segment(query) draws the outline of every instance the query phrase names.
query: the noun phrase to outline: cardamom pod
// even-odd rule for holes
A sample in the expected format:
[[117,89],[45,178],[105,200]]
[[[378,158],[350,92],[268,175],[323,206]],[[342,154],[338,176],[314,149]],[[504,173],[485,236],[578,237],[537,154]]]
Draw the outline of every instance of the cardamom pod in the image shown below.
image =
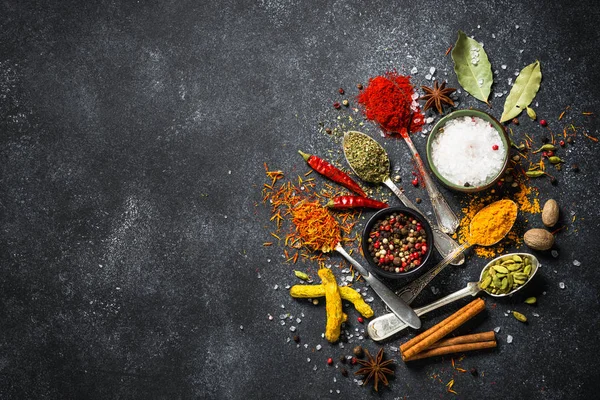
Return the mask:
[[532,170],[524,172],[526,175],[531,178],[541,177],[541,176],[545,175],[545,172],[540,170]]
[[535,154],[543,151],[554,151],[558,149],[552,144],[544,144],[538,149],[532,152]]
[[547,159],[551,162],[549,163],[556,164],[562,163],[564,162],[560,157],[556,156],[552,156]]
[[492,266],[492,268],[499,273],[501,273],[505,274],[509,272],[507,268],[503,266],[499,265],[496,265]]
[[530,119],[532,120],[536,120],[537,116],[535,110],[529,107],[526,107],[526,112]]
[[300,271],[294,270],[294,273],[297,278],[298,276],[298,278],[306,281],[309,280],[309,276],[305,273]]
[[521,313],[517,312],[518,311],[513,311],[512,313],[515,318],[521,322],[525,323],[526,321],[527,323],[527,317]]
[[488,276],[482,280],[479,286],[480,286],[481,289],[484,290],[489,286],[492,281],[492,278],[489,276]]
[[526,301],[523,301],[527,304],[535,304],[537,300],[536,297],[530,297],[524,300]]
[[521,270],[523,268],[523,264],[521,263],[517,263],[509,265],[507,267],[508,270],[513,272],[516,271]]

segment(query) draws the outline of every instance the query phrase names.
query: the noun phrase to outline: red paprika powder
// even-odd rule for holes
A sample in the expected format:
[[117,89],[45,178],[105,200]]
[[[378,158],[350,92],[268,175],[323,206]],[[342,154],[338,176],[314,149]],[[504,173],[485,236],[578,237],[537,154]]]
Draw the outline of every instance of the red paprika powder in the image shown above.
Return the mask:
[[413,100],[414,88],[410,81],[410,77],[401,75],[394,71],[369,79],[368,85],[357,97],[358,103],[363,106],[365,115],[367,119],[372,120],[379,124],[384,131],[389,134],[394,133],[401,133],[405,128],[409,133],[420,131],[424,123],[424,118],[417,103]]

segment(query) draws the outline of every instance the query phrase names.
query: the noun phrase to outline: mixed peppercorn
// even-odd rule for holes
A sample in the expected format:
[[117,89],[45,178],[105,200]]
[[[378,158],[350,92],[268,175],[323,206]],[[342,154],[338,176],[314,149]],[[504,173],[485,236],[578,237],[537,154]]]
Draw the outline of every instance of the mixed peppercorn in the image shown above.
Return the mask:
[[369,233],[368,244],[369,255],[375,264],[385,271],[394,273],[405,273],[421,265],[428,249],[426,232],[419,221],[400,212],[396,212],[388,215],[375,223]]

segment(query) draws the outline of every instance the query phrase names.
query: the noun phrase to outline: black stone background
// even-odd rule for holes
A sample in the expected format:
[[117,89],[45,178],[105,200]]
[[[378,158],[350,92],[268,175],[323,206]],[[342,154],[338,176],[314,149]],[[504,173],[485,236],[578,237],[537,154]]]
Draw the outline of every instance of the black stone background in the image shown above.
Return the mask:
[[[316,270],[315,263],[285,264],[281,246],[262,247],[271,238],[270,210],[260,202],[262,185],[266,180],[263,162],[292,178],[309,170],[295,150],[320,154],[345,169],[338,136],[328,136],[322,129],[341,125],[351,115],[360,123],[360,113],[332,108],[342,86],[355,107],[356,84],[393,68],[408,75],[415,66],[414,85],[431,84],[424,76],[431,66],[437,69],[435,76],[458,88],[450,57],[444,54],[461,29],[484,44],[496,74],[489,112],[499,118],[505,98],[494,95],[510,89],[507,78],[534,60],[540,60],[545,78],[533,106],[556,133],[571,122],[598,137],[597,117],[582,117],[581,111],[598,112],[598,5],[592,1],[389,2],[268,0],[254,1],[78,1],[44,2],[5,0],[0,3],[0,399],[94,399],[389,398],[590,399],[597,396],[598,302],[598,144],[579,136],[575,144],[560,152],[567,162],[554,187],[546,178],[530,183],[539,188],[539,200],[558,199],[566,228],[557,235],[558,258],[536,252],[544,265],[526,294],[503,300],[488,299],[487,311],[472,323],[473,332],[499,328],[497,349],[454,358],[458,368],[478,368],[479,378],[454,370],[449,356],[406,365],[399,359],[396,347],[416,333],[407,331],[381,345],[358,337],[366,326],[356,322],[357,312],[347,307],[349,343],[330,345],[321,336],[325,322],[324,302],[317,306],[290,298],[285,286],[298,283],[291,270]],[[382,347],[396,362],[396,378],[379,395],[340,374],[339,356],[348,355],[357,343],[374,352]],[[470,253],[466,266],[446,269],[417,300],[417,307],[457,290],[476,277],[486,261]],[[423,197],[422,209],[431,211],[425,190],[409,184],[413,167],[407,146],[399,140],[382,140],[377,127],[367,122],[361,129],[384,142],[409,198]],[[538,142],[547,132],[523,116],[514,134],[521,140],[527,132]],[[422,317],[428,328],[466,303],[465,299]],[[467,197],[441,189],[457,214]],[[459,108],[487,106],[461,92]],[[516,308],[530,317],[526,325],[504,314]],[[541,227],[539,215],[521,217],[526,227]],[[424,153],[426,135],[415,134],[416,147]],[[537,295],[538,306],[523,305],[524,295]],[[377,316],[386,311],[377,297],[372,303]],[[300,345],[290,342],[292,325],[297,327]],[[374,194],[400,204],[386,189]],[[445,392],[451,378],[458,396]],[[563,121],[556,120],[567,105],[572,107]],[[580,163],[579,175],[569,169],[572,162]],[[280,314],[293,315],[280,326]]]

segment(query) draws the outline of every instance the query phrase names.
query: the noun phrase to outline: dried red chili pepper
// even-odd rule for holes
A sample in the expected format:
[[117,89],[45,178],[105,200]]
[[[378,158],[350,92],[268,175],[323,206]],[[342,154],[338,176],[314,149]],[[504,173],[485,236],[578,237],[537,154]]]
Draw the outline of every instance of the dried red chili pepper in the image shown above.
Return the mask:
[[309,165],[317,172],[338,183],[361,196],[366,197],[365,193],[359,185],[347,174],[328,162],[316,156],[305,153],[301,151],[298,151]]
[[380,209],[387,208],[389,204],[365,197],[349,195],[344,196],[339,196],[335,197],[329,201],[326,205],[327,207],[337,209],[348,209],[360,207]]

